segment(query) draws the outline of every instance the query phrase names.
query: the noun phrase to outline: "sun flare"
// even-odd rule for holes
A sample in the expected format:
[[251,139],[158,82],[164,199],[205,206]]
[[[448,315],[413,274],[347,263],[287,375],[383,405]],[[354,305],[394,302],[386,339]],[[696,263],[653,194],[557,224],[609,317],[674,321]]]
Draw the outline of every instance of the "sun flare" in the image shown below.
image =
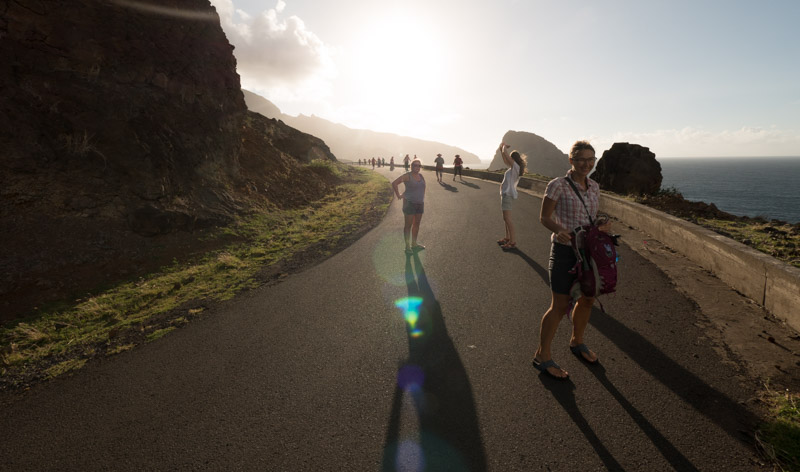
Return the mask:
[[351,56],[356,72],[354,90],[358,97],[358,102],[385,113],[385,118],[379,118],[379,125],[390,126],[395,121],[429,109],[434,103],[443,84],[441,48],[438,33],[422,21],[411,16],[392,15],[379,20],[373,21],[356,34]]

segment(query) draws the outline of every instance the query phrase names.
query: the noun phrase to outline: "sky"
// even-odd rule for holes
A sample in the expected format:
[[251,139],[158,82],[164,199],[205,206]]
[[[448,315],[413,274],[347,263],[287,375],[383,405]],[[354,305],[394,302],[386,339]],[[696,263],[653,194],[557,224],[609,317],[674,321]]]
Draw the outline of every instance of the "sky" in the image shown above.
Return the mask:
[[575,140],[588,139],[600,155],[615,142],[629,142],[649,147],[657,158],[735,156],[800,156],[800,1],[794,0],[567,0],[213,0],[228,40],[233,45],[242,87],[267,98],[288,115],[314,115],[351,127],[399,134],[458,146],[489,162],[507,130],[535,132],[566,152]]

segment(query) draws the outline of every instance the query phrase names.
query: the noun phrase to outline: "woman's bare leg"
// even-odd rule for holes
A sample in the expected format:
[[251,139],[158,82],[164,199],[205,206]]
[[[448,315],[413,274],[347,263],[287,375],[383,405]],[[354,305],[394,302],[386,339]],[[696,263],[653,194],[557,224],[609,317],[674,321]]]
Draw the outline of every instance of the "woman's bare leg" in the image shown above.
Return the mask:
[[[586,297],[581,297],[578,301],[573,309],[572,315],[573,327],[572,334],[570,342],[570,346],[575,346],[584,343],[584,336],[585,330],[588,324],[594,302],[594,298]],[[597,355],[591,350],[589,354],[581,353],[587,361],[592,362],[597,361]]]
[[[540,341],[535,356],[538,360],[544,362],[552,359],[552,342],[558,328],[559,323],[565,314],[570,300],[570,294],[557,294],[551,291],[551,305],[543,316],[540,325]],[[569,374],[561,368],[561,370],[551,367],[547,370],[553,375],[559,377],[565,377]]]

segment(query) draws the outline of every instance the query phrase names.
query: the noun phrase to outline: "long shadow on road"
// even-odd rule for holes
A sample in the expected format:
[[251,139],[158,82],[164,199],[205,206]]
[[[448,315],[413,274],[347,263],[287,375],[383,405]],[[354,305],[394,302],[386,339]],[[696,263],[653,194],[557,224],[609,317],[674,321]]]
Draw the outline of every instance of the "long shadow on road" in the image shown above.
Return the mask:
[[[486,458],[470,381],[457,351],[447,331],[440,305],[431,289],[419,257],[415,254],[413,258],[407,257],[405,270],[409,297],[396,305],[404,311],[409,345],[409,356],[407,362],[399,368],[386,437],[382,467],[383,471],[406,470],[486,470]],[[404,395],[411,395],[419,426],[415,434],[401,433],[401,415]]]
[[550,282],[548,269],[546,269],[540,265],[531,258],[524,252],[517,248],[515,248],[508,251],[517,255],[530,265],[533,270],[541,277],[545,284],[549,286]]
[[[593,308],[593,312],[590,321],[592,326],[612,342],[644,370],[680,397],[683,401],[715,423],[735,439],[742,439],[740,431],[748,431],[758,423],[758,418],[750,411],[723,393],[709,385],[697,376],[670,358],[644,337],[597,308]],[[609,388],[609,384],[598,377],[602,384]],[[657,447],[658,442],[654,441]]]
[[575,396],[575,386],[571,380],[561,381],[554,380],[543,375],[538,376],[544,388],[551,392],[551,393],[586,438],[595,451],[607,470],[612,471],[623,471],[624,469],[606,447],[581,412],[577,404]]

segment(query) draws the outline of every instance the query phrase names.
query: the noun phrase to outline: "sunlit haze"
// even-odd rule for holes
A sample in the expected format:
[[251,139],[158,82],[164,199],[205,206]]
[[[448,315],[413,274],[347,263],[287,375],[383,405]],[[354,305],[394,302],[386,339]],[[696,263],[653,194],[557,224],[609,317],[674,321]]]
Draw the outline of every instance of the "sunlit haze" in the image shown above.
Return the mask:
[[468,0],[336,0],[210,0],[221,16],[223,29],[233,46],[243,87],[269,99],[288,115],[314,115],[351,127],[389,132],[456,145],[488,161],[507,130],[534,132],[566,151],[575,139],[589,139],[601,153],[615,142],[630,142],[649,147],[659,157],[712,156],[800,156],[800,39],[796,24],[800,14],[799,1],[571,1],[502,0],[491,2]]

